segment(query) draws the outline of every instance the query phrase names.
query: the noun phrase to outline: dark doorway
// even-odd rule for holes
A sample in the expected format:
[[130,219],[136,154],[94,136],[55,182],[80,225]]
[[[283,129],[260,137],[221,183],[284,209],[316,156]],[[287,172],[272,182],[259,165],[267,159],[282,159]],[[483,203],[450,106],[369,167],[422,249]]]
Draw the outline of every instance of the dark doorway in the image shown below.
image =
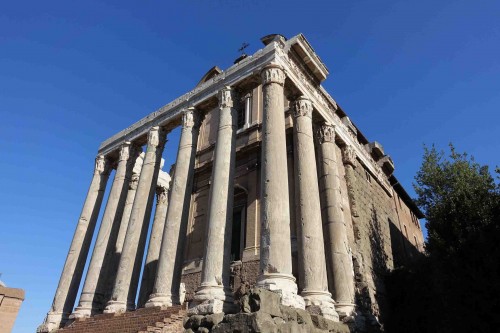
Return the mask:
[[234,207],[233,212],[233,223],[232,227],[231,248],[231,262],[241,260],[241,248],[242,228],[244,212],[244,206]]

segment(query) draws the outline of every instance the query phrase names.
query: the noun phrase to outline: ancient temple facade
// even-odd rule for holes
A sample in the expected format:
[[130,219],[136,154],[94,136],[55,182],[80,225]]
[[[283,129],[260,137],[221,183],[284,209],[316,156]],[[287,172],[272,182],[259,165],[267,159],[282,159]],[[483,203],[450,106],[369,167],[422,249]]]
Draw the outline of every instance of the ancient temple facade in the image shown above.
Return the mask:
[[[188,315],[238,312],[238,301],[253,286],[280,292],[282,305],[313,312],[333,321],[355,321],[359,327],[378,326],[384,315],[384,285],[380,275],[418,255],[422,250],[423,238],[418,219],[423,216],[393,174],[394,164],[378,142],[369,142],[320,83],[328,77],[328,70],[302,34],[289,39],[274,34],[261,39],[265,46],[253,55],[241,57],[227,71],[213,67],[195,88],[103,142],[99,148],[92,179],[51,307],[38,332],[51,332],[74,321],[104,313],[121,313],[143,308],[188,304]],[[181,128],[178,151],[163,151],[167,137],[177,127]],[[176,154],[176,161],[169,174],[162,170],[162,154]],[[106,186],[111,186],[104,206]],[[104,211],[100,222],[98,218],[102,206]],[[87,275],[82,276],[87,262]],[[93,236],[96,244],[90,248]],[[109,179],[114,168],[114,179]]]

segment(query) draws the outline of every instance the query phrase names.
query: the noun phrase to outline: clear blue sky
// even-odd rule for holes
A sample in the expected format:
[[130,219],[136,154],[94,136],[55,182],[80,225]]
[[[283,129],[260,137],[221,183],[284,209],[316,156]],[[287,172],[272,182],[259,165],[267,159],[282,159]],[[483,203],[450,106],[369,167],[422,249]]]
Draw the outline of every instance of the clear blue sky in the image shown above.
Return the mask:
[[[226,69],[238,55],[237,50],[244,41],[250,43],[249,54],[261,48],[260,37],[272,33],[279,33],[289,37],[303,32],[332,73],[324,86],[369,139],[379,141],[395,161],[397,177],[412,194],[411,183],[421,161],[423,144],[434,144],[443,149],[451,140],[458,149],[473,154],[479,162],[493,167],[498,163],[500,136],[500,1],[330,1],[320,2],[222,1],[185,1],[179,6],[166,1],[4,1],[0,7],[0,171],[3,177],[0,193],[0,271],[7,286],[25,288],[26,298],[14,329],[15,333],[33,332],[49,308],[91,177],[94,156],[101,141],[194,87],[203,74],[214,64]],[[168,164],[173,162],[175,151],[170,148],[165,154]],[[174,134],[171,146],[177,141]]]

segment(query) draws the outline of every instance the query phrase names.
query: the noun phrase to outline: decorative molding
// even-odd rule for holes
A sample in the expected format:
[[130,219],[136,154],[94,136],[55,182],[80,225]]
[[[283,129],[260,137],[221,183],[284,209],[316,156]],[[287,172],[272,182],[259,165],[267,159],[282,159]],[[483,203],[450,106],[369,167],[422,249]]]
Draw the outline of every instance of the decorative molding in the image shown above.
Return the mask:
[[282,67],[271,63],[262,69],[261,74],[262,84],[265,85],[272,83],[276,83],[281,85],[283,86],[285,81],[285,77],[286,77]]
[[294,112],[293,113],[294,117],[306,116],[307,117],[312,118],[312,114],[313,108],[312,102],[308,99],[304,97],[299,97],[299,98],[295,100],[293,104],[293,108]]
[[316,135],[317,133],[317,139],[320,144],[327,142],[331,143],[335,143],[335,125],[323,124],[317,129]]

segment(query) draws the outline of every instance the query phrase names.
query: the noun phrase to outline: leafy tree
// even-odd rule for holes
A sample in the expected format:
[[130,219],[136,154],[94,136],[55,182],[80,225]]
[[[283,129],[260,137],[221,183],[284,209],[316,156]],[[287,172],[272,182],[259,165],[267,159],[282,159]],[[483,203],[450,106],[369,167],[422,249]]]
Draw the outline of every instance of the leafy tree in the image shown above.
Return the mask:
[[423,163],[415,178],[417,183],[413,186],[418,196],[417,203],[425,213],[427,221],[426,226],[428,233],[428,237],[426,249],[430,254],[443,255],[449,255],[455,253],[470,237],[477,237],[476,233],[481,231],[488,225],[498,221],[498,215],[495,216],[495,210],[499,205],[499,189],[489,171],[488,166],[481,166],[465,153],[457,153],[454,147],[450,144],[451,153],[448,160],[444,157],[444,152],[438,152],[434,146],[430,149],[424,147]]
[[500,317],[498,310],[500,306],[500,187],[491,175],[487,166],[481,166],[465,153],[459,153],[450,144],[450,154],[447,158],[443,152],[439,152],[433,147],[424,149],[423,163],[415,178],[416,182],[414,186],[418,197],[416,202],[426,215],[428,235],[426,246],[426,255],[410,265],[398,269],[389,274],[386,282],[390,302],[394,310],[390,319],[386,324],[387,332],[393,333],[432,332],[446,333],[473,332],[496,332],[500,330]]

